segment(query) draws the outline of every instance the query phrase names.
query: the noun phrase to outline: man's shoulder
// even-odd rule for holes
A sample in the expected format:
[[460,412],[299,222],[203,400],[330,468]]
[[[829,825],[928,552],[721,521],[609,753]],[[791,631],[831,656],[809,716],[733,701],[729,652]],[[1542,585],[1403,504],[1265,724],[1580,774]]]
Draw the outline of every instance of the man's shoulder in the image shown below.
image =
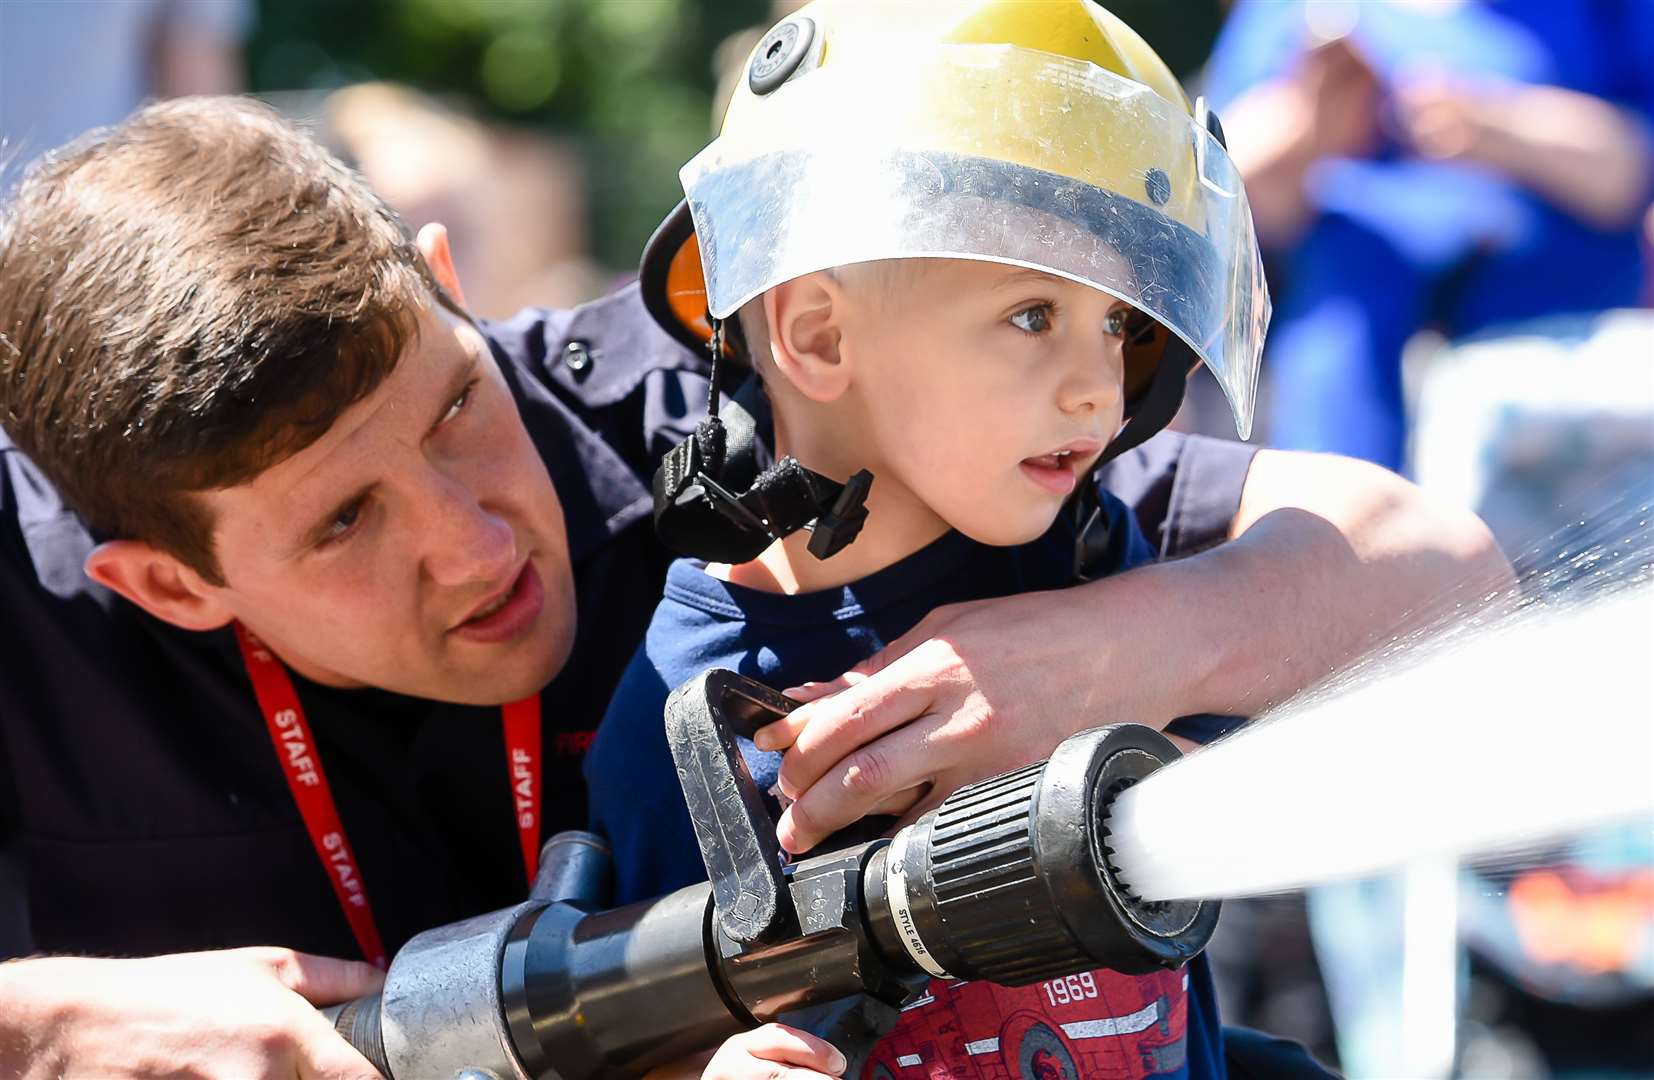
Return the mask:
[[0,428],[0,596],[18,587],[44,590],[63,599],[97,590],[81,571],[94,542],[89,529],[67,504],[41,470],[14,444],[6,432]]
[[635,284],[572,310],[526,309],[509,319],[479,324],[513,392],[524,426],[549,469],[563,506],[573,554],[577,560],[647,518],[651,503],[649,481],[663,453],[688,436],[705,411],[708,381],[704,360],[666,335],[645,311]]
[[644,308],[636,282],[600,298],[568,310],[528,308],[505,320],[482,322],[483,333],[514,368],[551,389],[568,402],[590,410],[609,408],[635,395],[652,376],[682,377],[706,385],[707,358],[684,347],[659,327]]
[[1238,509],[1246,478],[1258,447],[1231,440],[1165,430],[1100,469],[1099,484],[1129,506],[1147,538],[1163,558],[1181,557],[1223,542]]

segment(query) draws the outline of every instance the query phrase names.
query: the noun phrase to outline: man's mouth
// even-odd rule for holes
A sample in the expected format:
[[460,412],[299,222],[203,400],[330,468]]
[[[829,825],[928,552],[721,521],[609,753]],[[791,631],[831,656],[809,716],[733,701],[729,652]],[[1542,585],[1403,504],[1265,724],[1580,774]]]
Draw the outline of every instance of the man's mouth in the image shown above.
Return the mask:
[[497,600],[486,605],[471,616],[466,622],[472,622],[481,621],[503,608],[509,601],[515,589],[515,584],[512,589],[502,593]]
[[474,609],[466,618],[450,629],[449,633],[464,640],[480,643],[497,643],[511,640],[533,625],[538,618],[544,602],[543,584],[531,560],[526,560],[523,566],[508,585]]

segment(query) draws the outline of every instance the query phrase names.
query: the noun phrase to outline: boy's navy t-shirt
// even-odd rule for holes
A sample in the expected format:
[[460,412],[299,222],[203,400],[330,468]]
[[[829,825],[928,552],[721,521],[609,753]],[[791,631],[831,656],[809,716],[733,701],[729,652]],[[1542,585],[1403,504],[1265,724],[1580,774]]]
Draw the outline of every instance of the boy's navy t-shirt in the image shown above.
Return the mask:
[[[617,903],[645,899],[706,879],[664,730],[663,709],[669,691],[709,667],[724,667],[779,688],[835,677],[917,624],[927,613],[944,604],[1064,587],[1072,582],[1072,538],[1061,523],[1037,541],[1014,548],[988,547],[953,532],[892,566],[845,587],[791,596],[761,592],[713,579],[696,560],[675,561],[642,646],[624,674],[585,763],[594,829],[609,838],[615,854]],[[1225,1075],[1215,997],[1203,957],[1182,970],[1135,977],[1103,970],[1023,988],[935,980],[879,1046],[867,1065],[867,1077],[1072,1076],[1210,1078]],[[1114,535],[1115,570],[1151,560],[1154,555],[1125,506],[1104,493]],[[781,757],[741,740],[742,753],[760,791],[774,787]],[[864,822],[827,840],[821,850],[831,850],[878,835]],[[1197,738],[1204,732],[1195,724],[1182,731]]]

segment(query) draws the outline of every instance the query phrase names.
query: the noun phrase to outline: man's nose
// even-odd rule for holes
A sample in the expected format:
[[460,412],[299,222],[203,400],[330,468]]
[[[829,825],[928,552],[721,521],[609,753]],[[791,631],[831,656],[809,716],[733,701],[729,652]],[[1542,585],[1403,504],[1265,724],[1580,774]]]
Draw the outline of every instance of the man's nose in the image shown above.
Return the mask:
[[427,521],[425,567],[427,573],[436,584],[448,586],[501,584],[518,559],[515,535],[510,523],[487,507],[477,493],[451,477],[440,477],[432,484]]

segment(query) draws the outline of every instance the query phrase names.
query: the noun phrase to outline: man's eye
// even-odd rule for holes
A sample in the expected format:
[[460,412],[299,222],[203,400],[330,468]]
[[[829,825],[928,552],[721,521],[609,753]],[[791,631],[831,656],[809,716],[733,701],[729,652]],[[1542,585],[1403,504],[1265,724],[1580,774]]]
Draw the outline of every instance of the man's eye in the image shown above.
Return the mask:
[[1009,321],[1016,328],[1030,334],[1041,334],[1050,329],[1052,313],[1052,305],[1048,303],[1040,303],[1021,310],[1010,316]]
[[1126,333],[1130,322],[1130,312],[1126,309],[1121,308],[1110,311],[1105,319],[1104,332],[1110,336],[1121,336]]
[[349,534],[359,519],[363,505],[361,501],[357,501],[344,509],[329,523],[322,537],[322,543],[327,543],[338,540]]

